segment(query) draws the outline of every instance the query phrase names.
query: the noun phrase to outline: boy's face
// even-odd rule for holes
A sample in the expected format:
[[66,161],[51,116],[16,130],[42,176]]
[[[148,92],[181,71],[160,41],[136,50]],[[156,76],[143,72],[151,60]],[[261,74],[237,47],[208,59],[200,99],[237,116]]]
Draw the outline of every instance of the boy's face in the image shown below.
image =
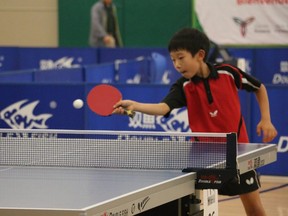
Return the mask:
[[199,73],[202,62],[203,64],[203,59],[201,56],[200,51],[194,56],[189,52],[185,50],[176,50],[178,51],[174,51],[170,52],[170,54],[173,64],[175,68],[181,75],[187,79],[189,79],[193,77],[198,73]]

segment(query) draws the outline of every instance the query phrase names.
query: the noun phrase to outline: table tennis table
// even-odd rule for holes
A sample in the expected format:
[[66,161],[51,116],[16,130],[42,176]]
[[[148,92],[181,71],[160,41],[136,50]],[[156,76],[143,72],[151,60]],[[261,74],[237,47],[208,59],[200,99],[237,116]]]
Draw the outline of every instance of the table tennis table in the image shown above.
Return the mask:
[[[113,136],[101,137],[112,133],[108,131],[40,130],[24,130],[0,129],[0,215],[11,216],[34,216],[38,215],[53,216],[129,216],[141,213],[174,200],[179,200],[196,192],[195,181],[197,177],[197,172],[181,172],[185,162],[177,162],[178,157],[183,157],[185,149],[177,153],[178,147],[185,143],[189,133],[145,132],[128,132],[114,131]],[[244,173],[250,170],[255,169],[276,161],[277,149],[275,144],[257,144],[237,144],[237,165],[240,173]],[[158,144],[150,152],[149,147],[154,142]],[[162,136],[159,142],[150,136],[157,137]],[[165,149],[170,148],[168,153],[162,149],[162,142]],[[156,159],[160,161],[160,169],[157,162],[152,162]],[[64,152],[69,154],[60,159]],[[125,164],[126,160],[131,160],[129,165]],[[77,145],[81,145],[85,143],[79,150]],[[212,153],[203,157],[212,157]],[[106,166],[107,161],[113,165]],[[97,156],[93,149],[97,149]],[[199,133],[194,135],[199,137]],[[183,214],[179,209],[179,214]],[[46,164],[49,159],[49,165]]]

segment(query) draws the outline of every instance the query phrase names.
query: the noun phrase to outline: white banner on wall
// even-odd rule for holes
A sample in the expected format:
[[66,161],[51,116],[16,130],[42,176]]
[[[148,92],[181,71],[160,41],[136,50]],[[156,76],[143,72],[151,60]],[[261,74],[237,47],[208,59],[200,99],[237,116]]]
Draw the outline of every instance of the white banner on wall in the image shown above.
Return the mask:
[[242,45],[288,45],[288,0],[216,0],[195,0],[195,11],[201,26],[210,39],[218,44],[225,45],[239,44]]

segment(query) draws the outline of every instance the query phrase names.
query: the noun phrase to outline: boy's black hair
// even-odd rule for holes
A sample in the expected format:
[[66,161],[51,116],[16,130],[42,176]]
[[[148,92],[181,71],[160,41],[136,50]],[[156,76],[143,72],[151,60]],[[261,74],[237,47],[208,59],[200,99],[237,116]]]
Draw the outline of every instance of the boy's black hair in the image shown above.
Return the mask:
[[200,49],[204,50],[206,54],[204,59],[206,62],[210,47],[210,42],[207,36],[202,32],[194,28],[184,28],[179,31],[175,33],[170,41],[168,46],[168,50],[169,52],[181,50],[185,50],[189,52],[194,56]]

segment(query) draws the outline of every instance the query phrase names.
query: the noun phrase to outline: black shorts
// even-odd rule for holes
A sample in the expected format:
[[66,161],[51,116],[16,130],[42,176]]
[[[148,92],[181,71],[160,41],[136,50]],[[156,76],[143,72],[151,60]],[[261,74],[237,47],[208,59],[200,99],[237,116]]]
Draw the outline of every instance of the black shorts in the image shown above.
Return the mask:
[[261,187],[258,174],[256,171],[257,170],[253,170],[249,171],[240,175],[240,182],[239,184],[239,180],[235,178],[228,182],[224,184],[223,184],[222,188],[218,190],[218,193],[222,195],[226,195],[231,196],[243,194],[255,191]]

